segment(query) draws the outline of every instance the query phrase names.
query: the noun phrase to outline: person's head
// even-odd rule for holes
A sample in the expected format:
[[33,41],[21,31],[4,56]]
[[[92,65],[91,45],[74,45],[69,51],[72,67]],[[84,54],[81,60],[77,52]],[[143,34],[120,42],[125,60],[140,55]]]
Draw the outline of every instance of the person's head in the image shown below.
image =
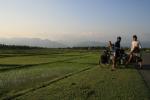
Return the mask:
[[121,42],[121,37],[119,35],[117,38],[118,43],[119,42]]
[[136,41],[137,41],[137,36],[135,35],[133,35],[133,40]]

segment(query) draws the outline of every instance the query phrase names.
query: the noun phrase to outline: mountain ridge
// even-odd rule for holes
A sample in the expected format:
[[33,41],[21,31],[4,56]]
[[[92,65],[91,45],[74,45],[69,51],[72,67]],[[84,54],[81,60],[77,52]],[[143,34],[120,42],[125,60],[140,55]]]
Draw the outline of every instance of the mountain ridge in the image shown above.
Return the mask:
[[[48,39],[32,38],[0,38],[0,44],[13,45],[19,45],[28,46],[39,47],[54,48],[60,48],[75,47],[96,47],[103,46],[107,46],[107,40],[106,42],[92,41],[81,41],[75,42],[71,44],[61,41],[52,41]],[[150,48],[150,41],[141,41],[142,47],[145,48]],[[124,47],[130,47],[130,43],[131,45],[130,41],[125,41],[127,42],[122,41],[124,42],[121,42],[121,46]],[[73,42],[72,40],[71,42]]]

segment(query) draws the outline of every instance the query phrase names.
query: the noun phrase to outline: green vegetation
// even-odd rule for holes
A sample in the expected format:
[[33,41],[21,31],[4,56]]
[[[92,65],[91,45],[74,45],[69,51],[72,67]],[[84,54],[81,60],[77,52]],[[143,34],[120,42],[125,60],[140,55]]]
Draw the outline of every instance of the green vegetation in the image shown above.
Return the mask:
[[102,67],[97,65],[99,58],[99,51],[93,50],[86,50],[52,49],[47,49],[37,48],[35,49],[24,49],[26,50],[16,49],[0,50],[0,98],[3,99],[32,100],[73,100],[71,99],[80,100],[88,100],[86,99],[93,100],[149,100],[149,91],[146,87],[141,77],[135,68],[126,68],[122,67],[113,72],[110,71],[110,66],[107,65]]

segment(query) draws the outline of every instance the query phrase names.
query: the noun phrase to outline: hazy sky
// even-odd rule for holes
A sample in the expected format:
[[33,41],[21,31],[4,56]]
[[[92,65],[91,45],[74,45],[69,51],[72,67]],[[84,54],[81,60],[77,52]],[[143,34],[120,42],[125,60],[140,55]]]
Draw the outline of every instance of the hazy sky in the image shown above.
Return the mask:
[[125,36],[126,38],[130,38],[131,34],[136,34],[145,37],[141,39],[146,39],[146,37],[150,37],[150,0],[0,0],[0,38],[7,37],[9,38],[14,37],[22,37],[41,38],[46,39],[66,41],[93,40],[102,40],[102,41],[116,38],[117,35]]

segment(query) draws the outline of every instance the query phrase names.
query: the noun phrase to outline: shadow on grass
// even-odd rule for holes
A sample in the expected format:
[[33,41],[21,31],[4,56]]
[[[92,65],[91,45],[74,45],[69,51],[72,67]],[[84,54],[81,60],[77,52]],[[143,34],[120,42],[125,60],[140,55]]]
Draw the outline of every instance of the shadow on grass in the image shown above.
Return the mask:
[[[116,69],[140,69],[140,67],[136,64],[132,63],[134,64],[127,64],[129,65],[121,64],[117,64]],[[97,64],[102,68],[110,68],[114,65],[111,64]]]
[[150,70],[150,64],[144,64],[142,70]]

